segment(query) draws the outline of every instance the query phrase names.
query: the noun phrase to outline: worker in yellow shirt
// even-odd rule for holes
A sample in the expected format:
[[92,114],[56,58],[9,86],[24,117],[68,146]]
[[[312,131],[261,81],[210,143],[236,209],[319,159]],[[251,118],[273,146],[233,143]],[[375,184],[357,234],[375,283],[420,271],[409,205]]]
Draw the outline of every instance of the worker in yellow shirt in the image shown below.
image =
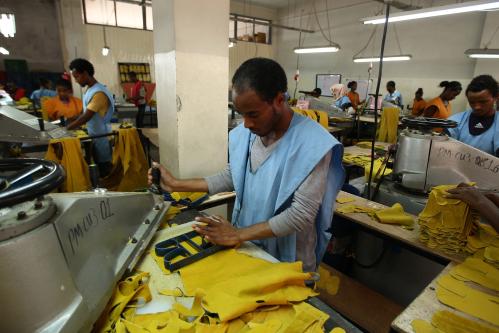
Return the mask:
[[451,116],[452,112],[450,101],[456,98],[462,91],[462,87],[460,83],[456,81],[443,81],[438,85],[444,88],[443,92],[437,97],[429,101],[424,111],[424,116],[429,117],[442,119],[446,119]]
[[[94,78],[94,66],[87,60],[79,58],[72,61],[69,67],[74,78],[83,87],[87,87],[83,99],[83,114],[66,127],[71,131],[86,123],[89,136],[97,136],[110,133],[112,132],[110,122],[114,112],[114,101],[111,92]],[[101,137],[92,140],[93,146],[93,158],[99,169],[100,176],[103,177],[109,174],[112,168],[112,149],[108,137]]]
[[413,116],[421,116],[423,113],[425,109],[426,105],[427,102],[423,99],[423,90],[422,88],[418,88],[415,94],[415,98],[414,99],[412,108],[412,112],[411,112]]
[[66,74],[56,82],[56,89],[57,95],[47,100],[43,104],[43,109],[47,111],[49,119],[54,120],[62,118],[72,121],[81,114],[83,107],[82,100],[73,96],[73,91],[71,82],[68,74]]

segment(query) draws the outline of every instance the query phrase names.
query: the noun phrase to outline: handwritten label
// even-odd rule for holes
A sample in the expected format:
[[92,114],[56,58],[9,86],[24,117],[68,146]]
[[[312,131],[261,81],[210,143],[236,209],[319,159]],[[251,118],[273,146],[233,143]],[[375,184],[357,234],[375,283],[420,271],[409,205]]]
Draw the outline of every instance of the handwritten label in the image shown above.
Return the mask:
[[111,208],[110,201],[109,197],[105,200],[101,200],[98,207],[94,208],[90,208],[85,216],[76,225],[69,229],[67,235],[73,255],[75,255],[77,251],[79,246],[88,233],[92,230],[98,227],[99,225],[115,215]]
[[449,159],[454,160],[458,162],[467,164],[470,167],[474,167],[483,170],[489,171],[495,174],[499,174],[499,162],[497,162],[497,158],[490,158],[484,155],[476,155],[469,152],[455,151],[451,149],[444,147],[440,147],[436,157],[439,159]]

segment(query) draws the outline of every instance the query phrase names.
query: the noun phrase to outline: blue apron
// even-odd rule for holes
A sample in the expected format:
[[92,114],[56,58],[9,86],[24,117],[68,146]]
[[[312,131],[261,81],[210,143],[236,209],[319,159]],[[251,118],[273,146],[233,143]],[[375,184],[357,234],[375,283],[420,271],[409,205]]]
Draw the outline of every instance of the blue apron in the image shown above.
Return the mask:
[[[236,201],[231,222],[241,228],[267,221],[272,217],[279,214],[291,205],[294,193],[325,155],[332,150],[332,155],[325,194],[315,222],[317,237],[317,243],[315,252],[317,264],[321,262],[331,235],[325,232],[331,224],[335,199],[337,194],[344,182],[345,174],[342,164],[343,146],[317,123],[298,114],[294,114],[290,126],[268,158],[263,162],[255,172],[251,172],[249,152],[256,136],[241,124],[230,132],[229,139],[229,159],[231,172],[236,193]],[[276,237],[254,242],[281,261],[291,262],[296,261],[296,233],[283,237]]]
[[[100,83],[95,83],[94,85],[86,90],[83,100],[83,111],[86,111],[87,107],[95,93],[102,92],[109,98],[109,107],[106,113],[103,117],[98,113],[97,113],[86,123],[89,136],[105,134],[109,133],[112,131],[110,122],[114,112],[114,100],[111,93],[105,86]],[[110,162],[112,159],[112,151],[108,137],[102,137],[104,138],[93,139],[94,154],[95,162],[98,163]]]
[[488,130],[479,135],[471,135],[469,131],[469,120],[472,110],[467,110],[467,111],[455,114],[447,119],[455,121],[459,124],[456,128],[451,128],[447,129],[451,136],[452,137],[460,141],[490,154],[494,155],[499,148],[499,112],[495,112],[494,122]]

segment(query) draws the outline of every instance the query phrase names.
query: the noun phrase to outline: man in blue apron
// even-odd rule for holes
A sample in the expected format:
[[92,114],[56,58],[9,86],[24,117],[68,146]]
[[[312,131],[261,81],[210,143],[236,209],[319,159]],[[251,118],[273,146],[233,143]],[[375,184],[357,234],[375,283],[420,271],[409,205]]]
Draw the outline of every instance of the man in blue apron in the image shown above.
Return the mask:
[[[87,87],[83,99],[83,112],[77,119],[67,126],[70,131],[86,124],[89,136],[97,136],[112,132],[110,122],[114,112],[114,101],[111,92],[94,78],[94,67],[90,62],[84,59],[76,59],[71,62],[69,67],[73,76],[78,84],[83,87]],[[93,149],[92,153],[94,161],[98,166],[101,178],[108,175],[112,168],[112,149],[108,137],[97,138],[92,140],[93,145]]]
[[481,75],[476,77],[471,81],[466,90],[466,95],[471,108],[470,110],[452,115],[448,119],[456,121],[459,125],[455,128],[451,128],[447,129],[450,136],[462,142],[495,156],[499,156],[499,113],[496,109],[499,96],[498,85],[497,81],[491,75]]
[[196,218],[207,225],[199,225],[194,229],[211,242],[228,246],[235,246],[245,241],[252,241],[281,261],[302,261],[304,270],[313,272],[321,261],[331,234],[326,232],[331,224],[335,199],[344,181],[344,170],[341,163],[343,152],[343,146],[317,122],[293,112],[287,104],[287,81],[285,73],[281,66],[273,60],[255,57],[242,64],[232,78],[234,108],[244,117],[244,122],[229,133],[229,165],[220,173],[204,178],[181,180],[175,178],[164,167],[155,165],[161,169],[161,186],[168,191],[206,191],[211,194],[236,190],[236,200],[231,223],[218,216]]

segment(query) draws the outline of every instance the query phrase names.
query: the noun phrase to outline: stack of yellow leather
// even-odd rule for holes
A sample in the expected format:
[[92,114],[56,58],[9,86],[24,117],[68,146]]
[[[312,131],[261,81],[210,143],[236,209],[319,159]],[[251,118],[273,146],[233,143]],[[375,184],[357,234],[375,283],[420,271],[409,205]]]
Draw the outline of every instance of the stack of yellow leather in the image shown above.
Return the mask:
[[[371,149],[372,145],[372,142],[366,141],[361,141],[357,143],[356,146],[360,148]],[[375,145],[375,150],[385,150],[385,146],[384,145],[376,144]]]
[[490,325],[474,320],[469,319],[465,317],[446,310],[441,310],[434,313],[430,323],[420,319],[415,319],[411,323],[415,333],[499,333],[499,329]]
[[413,218],[408,214],[404,210],[400,203],[396,203],[391,207],[385,209],[375,208],[353,204],[344,204],[340,206],[335,209],[336,212],[344,214],[357,213],[364,213],[381,223],[388,224],[394,224],[401,225],[407,228],[411,228],[414,222]]
[[[384,165],[381,159],[378,159],[374,161],[373,170],[373,174],[372,181],[378,181],[383,174],[385,176],[390,174],[394,171],[390,168],[386,167],[385,163]],[[370,172],[370,163],[368,163],[368,164],[364,166],[365,172],[365,178],[366,182],[368,181]]]
[[467,238],[467,244],[465,249],[468,253],[472,253],[475,257],[483,259],[487,262],[499,268],[499,234],[490,225],[482,223],[476,223],[477,227],[475,232]]
[[363,167],[370,165],[371,159],[370,155],[344,153],[343,158],[343,162],[356,165]]
[[447,190],[457,187],[453,185],[442,185],[433,188],[430,194],[425,209],[419,214],[420,234],[419,239],[430,248],[437,248],[448,253],[457,253],[464,249],[468,236],[472,230],[474,221],[476,217],[471,211],[468,205],[462,200],[446,198]]
[[383,108],[383,111],[381,117],[377,140],[380,141],[392,143],[396,143],[400,109],[396,107],[390,108]]

